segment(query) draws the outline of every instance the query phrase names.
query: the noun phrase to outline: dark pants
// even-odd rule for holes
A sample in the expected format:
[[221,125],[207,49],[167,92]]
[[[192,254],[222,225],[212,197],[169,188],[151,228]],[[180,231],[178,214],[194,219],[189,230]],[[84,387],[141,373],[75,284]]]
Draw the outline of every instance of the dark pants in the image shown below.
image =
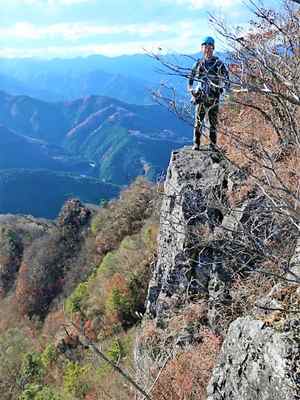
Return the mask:
[[216,98],[209,101],[206,101],[196,105],[195,112],[194,138],[194,143],[200,146],[200,140],[202,131],[202,127],[206,113],[208,113],[208,115],[210,126],[210,140],[212,144],[216,144],[217,140],[217,126],[218,120],[219,102],[219,98]]

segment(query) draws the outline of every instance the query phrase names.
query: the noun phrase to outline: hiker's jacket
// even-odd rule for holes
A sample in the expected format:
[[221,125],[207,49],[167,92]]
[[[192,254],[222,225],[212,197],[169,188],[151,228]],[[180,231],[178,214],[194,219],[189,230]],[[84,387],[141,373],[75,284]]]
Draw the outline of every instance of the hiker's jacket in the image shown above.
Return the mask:
[[214,56],[207,60],[205,59],[200,59],[196,62],[192,68],[191,74],[189,80],[189,87],[193,87],[194,79],[198,83],[198,87],[201,91],[203,97],[209,99],[215,99],[219,97],[223,90],[223,86],[227,90],[229,89],[230,85],[228,72],[223,62],[218,58],[218,57]]

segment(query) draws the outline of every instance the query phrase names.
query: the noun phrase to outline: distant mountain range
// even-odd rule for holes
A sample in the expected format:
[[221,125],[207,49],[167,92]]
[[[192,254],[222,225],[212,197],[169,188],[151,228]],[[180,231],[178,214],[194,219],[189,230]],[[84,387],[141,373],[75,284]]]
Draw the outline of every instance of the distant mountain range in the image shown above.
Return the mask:
[[[134,180],[137,176],[142,175],[154,180],[164,172],[168,164],[171,151],[191,141],[192,128],[165,109],[154,102],[151,93],[162,84],[174,87],[178,96],[186,95],[186,77],[178,76],[148,54],[131,56],[109,57],[98,55],[83,58],[42,60],[36,59],[0,59],[0,212],[30,213],[38,217],[54,217],[65,199],[75,195],[88,202],[94,203],[115,196],[120,189]],[[200,54],[188,55],[167,55],[162,58],[164,62],[179,66],[184,76]],[[227,54],[218,54],[223,60]]]
[[[0,59],[0,89],[15,95],[23,94],[48,101],[66,101],[90,95],[99,95],[112,97],[128,103],[137,104],[153,104],[151,91],[157,87],[161,81],[168,82],[179,91],[185,90],[187,79],[168,74],[163,65],[153,58],[145,54],[138,54],[118,57],[107,57],[100,55],[70,59],[55,59],[49,60],[29,59]],[[179,55],[166,55],[164,61],[179,65],[184,68],[190,68],[199,54],[185,56]],[[227,54],[219,53],[220,57],[224,59]]]
[[[73,172],[68,157],[77,159],[80,165],[84,166],[82,174],[86,174],[86,165],[80,163],[84,160],[95,167],[87,174],[116,184],[127,184],[137,175],[145,174],[152,177],[162,171],[167,164],[170,152],[175,147],[189,141],[188,126],[167,110],[159,105],[143,106],[128,104],[108,97],[90,96],[70,102],[58,103],[49,103],[26,96],[12,96],[0,91],[0,125],[2,125],[3,149],[7,148],[6,153],[19,150],[10,148],[10,141],[23,141],[23,145],[17,148],[33,153],[31,163],[38,158],[41,164],[34,167],[45,168],[45,163],[49,163],[47,168]],[[51,168],[50,158],[52,163],[59,164],[63,162],[64,166],[57,168]],[[22,167],[28,168],[28,161],[24,160]]]
[[[71,193],[80,193],[81,199],[84,191],[91,194],[84,199],[92,203],[102,198],[109,198],[117,192],[116,186],[128,185],[136,176],[143,175],[153,180],[165,170],[172,150],[190,141],[190,128],[167,110],[157,104],[147,106],[128,104],[115,99],[101,96],[89,96],[72,101],[52,103],[39,100],[26,96],[13,96],[0,91],[0,180],[4,175],[0,187],[0,212],[8,212],[6,200],[14,196],[13,182],[15,186],[15,201],[9,204],[19,204],[8,211],[27,212],[30,208],[30,202],[34,206],[39,191],[43,192],[43,202],[46,212],[31,212],[36,216],[53,216],[58,210],[56,205],[49,213],[46,209],[50,203],[46,201],[46,192],[57,194],[61,201]],[[20,183],[26,181],[30,190],[25,198],[18,193]],[[94,178],[93,185],[97,184],[102,191],[90,192],[91,182],[88,177]],[[74,173],[80,178],[80,190],[70,190],[78,180],[74,179]],[[61,173],[69,174],[68,183],[61,184]],[[41,185],[41,179],[37,179],[37,170],[49,171],[40,173],[46,183]],[[87,187],[83,190],[85,181]],[[61,196],[57,193],[62,190]],[[20,185],[25,190],[26,186]]]
[[89,95],[99,95],[108,96],[134,104],[152,104],[151,89],[158,79],[155,73],[155,62],[148,57],[139,55],[113,58],[101,56],[93,56],[85,58],[44,60],[28,59],[0,59],[0,89],[15,95],[24,94],[48,101],[60,101],[71,100]]

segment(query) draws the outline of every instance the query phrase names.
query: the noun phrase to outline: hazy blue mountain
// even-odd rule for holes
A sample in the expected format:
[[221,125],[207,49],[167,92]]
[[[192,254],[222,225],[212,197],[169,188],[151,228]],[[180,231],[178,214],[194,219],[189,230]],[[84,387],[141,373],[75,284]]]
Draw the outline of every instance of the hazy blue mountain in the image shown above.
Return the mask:
[[[56,59],[47,61],[30,59],[14,60],[6,60],[0,59],[0,73],[4,74],[12,80],[11,84],[7,85],[4,80],[0,80],[0,90],[7,91],[13,94],[24,94],[30,96],[36,97],[42,100],[50,101],[71,100],[88,95],[100,95],[113,97],[128,103],[139,104],[149,104],[153,103],[149,89],[154,85],[146,74],[138,74],[139,76],[132,74],[132,70],[138,67],[127,68],[123,69],[122,63],[110,71],[110,63],[104,62],[110,59],[96,56],[96,58],[62,60]],[[13,86],[13,80],[17,83]],[[112,59],[115,65],[116,60]]]
[[0,72],[0,90],[14,94],[12,95],[26,93],[29,89],[23,83],[19,81],[15,78],[9,75],[1,74]]
[[5,81],[0,79],[0,89],[15,95],[25,95],[38,98],[42,100],[54,102],[57,101],[72,100],[89,95],[97,95],[110,96],[130,103],[145,104],[149,104],[153,103],[150,90],[149,91],[150,84],[141,80],[119,74],[112,74],[98,69],[87,73],[71,73],[67,70],[63,70],[58,73],[49,71],[41,71],[34,74],[26,74],[22,77],[24,84],[21,83],[14,78],[8,77]]
[[[105,182],[120,186],[130,184],[139,174],[155,180],[166,170],[171,151],[190,141],[191,128],[161,106],[155,105],[146,106],[129,104],[111,98],[100,96],[89,96],[72,101],[55,103],[51,103],[24,96],[12,96],[0,91],[0,170],[6,170],[2,177],[2,192],[0,212],[27,212],[37,216],[53,216],[62,205],[66,195],[64,190],[75,185],[78,190],[68,189],[68,193],[76,195],[83,201],[99,202],[102,197],[109,198],[115,193],[100,184]],[[62,179],[62,171],[77,174],[79,178],[69,176],[65,183]],[[43,200],[41,204],[35,202],[40,191]],[[43,212],[42,206],[49,207],[51,214]],[[91,192],[91,188],[99,184],[99,190]],[[88,175],[101,180],[86,180]]]
[[[153,104],[150,92],[158,87],[161,81],[175,87],[178,93],[185,93],[186,78],[174,76],[160,63],[147,55],[139,55],[112,58],[99,55],[84,58],[44,60],[32,59],[0,59],[0,167],[1,173],[0,196],[0,212],[27,212],[39,216],[53,216],[60,208],[67,195],[64,190],[79,196],[82,201],[98,202],[105,194],[109,198],[116,193],[101,185],[101,181],[89,181],[86,177],[91,176],[113,184],[126,185],[140,174],[155,179],[166,170],[171,150],[191,141],[191,128],[160,106]],[[167,55],[163,61],[180,66],[184,75],[198,57]],[[79,178],[63,175],[62,172],[77,174]],[[41,202],[35,202],[40,193]]]
[[39,169],[44,168],[57,171],[62,171],[88,175],[93,175],[94,170],[89,162],[69,155],[61,147],[50,145],[46,142],[26,136],[20,135],[0,125],[0,169],[21,168]]
[[[117,184],[127,184],[139,175],[145,175],[153,179],[166,168],[171,150],[189,141],[189,127],[164,108],[158,105],[146,106],[128,104],[111,98],[98,96],[90,96],[69,102],[59,103],[49,103],[23,96],[10,96],[4,93],[0,93],[0,123],[16,133],[60,147],[68,154],[76,158],[84,159],[95,166],[93,170],[96,177]],[[28,167],[27,163],[22,167]],[[57,170],[66,170],[61,168]]]
[[[138,54],[115,57],[107,57],[100,55],[95,55],[87,57],[79,57],[71,59],[53,59],[49,60],[31,59],[0,59],[0,74],[6,75],[6,80],[0,79],[0,90],[7,91],[13,94],[24,94],[48,101],[73,100],[79,97],[90,95],[98,95],[109,96],[133,104],[152,104],[151,89],[156,89],[161,81],[169,83],[176,88],[178,92],[184,91],[186,86],[186,78],[177,77],[155,59],[145,54]],[[163,57],[164,62],[178,65],[182,68],[181,72],[186,73],[200,54],[186,55],[167,55]],[[225,54],[219,54],[223,59]],[[9,77],[10,83],[6,82]]]
[[[29,95],[33,97],[44,99],[52,100],[53,96],[50,88],[47,88],[50,90],[42,90],[39,86],[35,85],[31,86],[30,84],[30,80],[26,79],[22,81],[17,79],[8,71],[7,75],[0,73],[0,91],[4,91],[13,95]],[[0,64],[1,66],[1,61]]]
[[68,128],[68,126],[64,119],[61,117],[62,113],[59,105],[42,101],[26,96],[12,96],[3,92],[0,92],[0,123],[10,129],[20,134],[30,136],[37,139],[44,140],[50,143],[58,144],[64,133]]
[[[60,75],[62,72],[67,73],[71,76],[76,75],[85,74],[99,70],[111,74],[118,74],[140,79],[147,82],[158,82],[161,78],[160,71],[163,67],[155,58],[145,54],[137,54],[133,55],[126,55],[115,57],[109,57],[101,55],[93,55],[85,57],[68,58],[57,58],[46,60],[37,59],[33,58],[11,59],[0,58],[0,73],[6,74],[12,76],[21,81],[30,79],[33,76],[52,74]],[[169,54],[162,56],[163,60],[167,62],[185,67],[191,66],[198,57],[202,57],[200,53],[186,55],[176,54]],[[215,52],[221,59],[225,60],[228,53]]]
[[100,70],[110,74],[118,74],[138,78],[144,81],[152,81],[156,74],[155,68],[157,67],[157,62],[152,58],[146,55],[140,54],[135,55],[114,57],[108,57],[101,55],[94,55],[86,57],[80,57],[68,59],[61,59],[57,58],[48,60],[44,60],[31,58],[15,59],[6,59],[0,58],[0,73],[15,77],[21,81],[32,79],[33,76],[59,75],[63,72],[72,76],[77,76],[83,74],[87,74],[94,71]]
[[91,97],[86,99],[85,108],[88,112],[82,111],[77,125],[68,132],[65,138],[64,147],[69,151],[92,160],[96,163],[100,178],[117,184],[127,184],[139,175],[145,175],[152,179],[167,168],[170,152],[174,149],[189,141],[188,133],[189,127],[170,112],[158,105],[148,106],[131,105],[102,98]]

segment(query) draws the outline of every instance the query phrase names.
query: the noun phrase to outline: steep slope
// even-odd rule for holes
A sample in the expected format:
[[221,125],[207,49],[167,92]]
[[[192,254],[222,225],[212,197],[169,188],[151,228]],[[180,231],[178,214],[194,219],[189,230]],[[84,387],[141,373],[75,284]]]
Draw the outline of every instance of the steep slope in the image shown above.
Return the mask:
[[[50,225],[44,222],[0,216],[1,229],[0,306],[0,369],[2,380],[10,390],[3,400],[10,400],[29,393],[61,400],[69,398],[109,397],[119,400],[145,398],[141,391],[152,400],[187,399],[205,400],[236,399],[262,400],[297,399],[299,391],[299,241],[295,227],[271,208],[269,200],[258,188],[240,199],[239,204],[231,203],[231,195],[245,184],[246,177],[222,153],[210,151],[204,145],[198,153],[187,147],[173,152],[166,179],[164,190],[142,179],[138,180],[113,201],[96,210],[90,221],[91,210],[76,201],[69,201],[63,208],[57,221]],[[283,256],[285,272],[281,266],[270,265],[269,254],[279,257]],[[120,368],[135,379],[135,388],[120,374]],[[111,361],[110,366],[100,358],[98,348]],[[25,386],[15,385],[21,380],[27,382]],[[19,352],[5,351],[17,347]],[[12,319],[13,311],[18,317]]]
[[8,292],[14,288],[14,284],[20,267],[25,249],[35,240],[43,236],[46,232],[50,232],[55,226],[54,222],[42,219],[36,219],[30,216],[18,216],[10,214],[4,215],[0,214],[0,255],[1,259],[0,274],[0,299],[6,296]]
[[22,135],[26,135],[38,139],[57,145],[59,145],[65,131],[69,128],[67,122],[62,116],[60,104],[53,104],[42,101],[26,96],[12,96],[4,92],[0,92],[0,124]]
[[[88,117],[67,133],[66,139],[64,144],[65,148],[74,153],[95,161],[99,167],[99,178],[115,183],[125,184],[131,181],[138,175],[145,175],[152,179],[156,177],[166,168],[170,151],[179,144],[189,140],[184,135],[186,125],[175,118],[172,114],[158,106],[145,107],[137,106],[131,106],[120,103],[111,103],[97,112],[91,113]],[[92,97],[86,106],[90,110],[94,109]],[[84,113],[80,114],[79,121],[83,119]]]
[[[113,375],[112,371],[96,359],[91,360],[89,351],[79,343],[78,336],[72,323],[78,321],[78,308],[88,312],[90,320],[84,327],[95,339],[95,332],[105,325],[105,336],[101,340],[102,349],[109,352],[109,357],[114,360],[118,358],[120,367],[133,365],[131,351],[134,343],[135,325],[139,318],[139,313],[143,312],[151,261],[154,255],[157,221],[156,205],[157,191],[155,186],[140,178],[122,193],[119,199],[95,210],[73,200],[68,201],[62,209],[57,220],[52,222],[23,216],[0,216],[0,261],[0,358],[1,388],[5,386],[1,400],[11,400],[30,395],[58,400],[89,397],[97,390],[99,398],[104,398],[108,387],[115,386],[116,398],[133,398],[131,388],[123,385],[122,381]],[[118,350],[118,342],[122,348],[122,355]],[[84,291],[89,285],[89,292]],[[23,385],[16,384],[21,380]]]
[[46,142],[17,134],[0,125],[0,144],[1,148],[0,159],[0,169],[20,168],[39,169],[46,169],[84,174],[90,174],[93,170],[89,162],[74,158],[73,159],[60,148],[56,146],[50,145]]

